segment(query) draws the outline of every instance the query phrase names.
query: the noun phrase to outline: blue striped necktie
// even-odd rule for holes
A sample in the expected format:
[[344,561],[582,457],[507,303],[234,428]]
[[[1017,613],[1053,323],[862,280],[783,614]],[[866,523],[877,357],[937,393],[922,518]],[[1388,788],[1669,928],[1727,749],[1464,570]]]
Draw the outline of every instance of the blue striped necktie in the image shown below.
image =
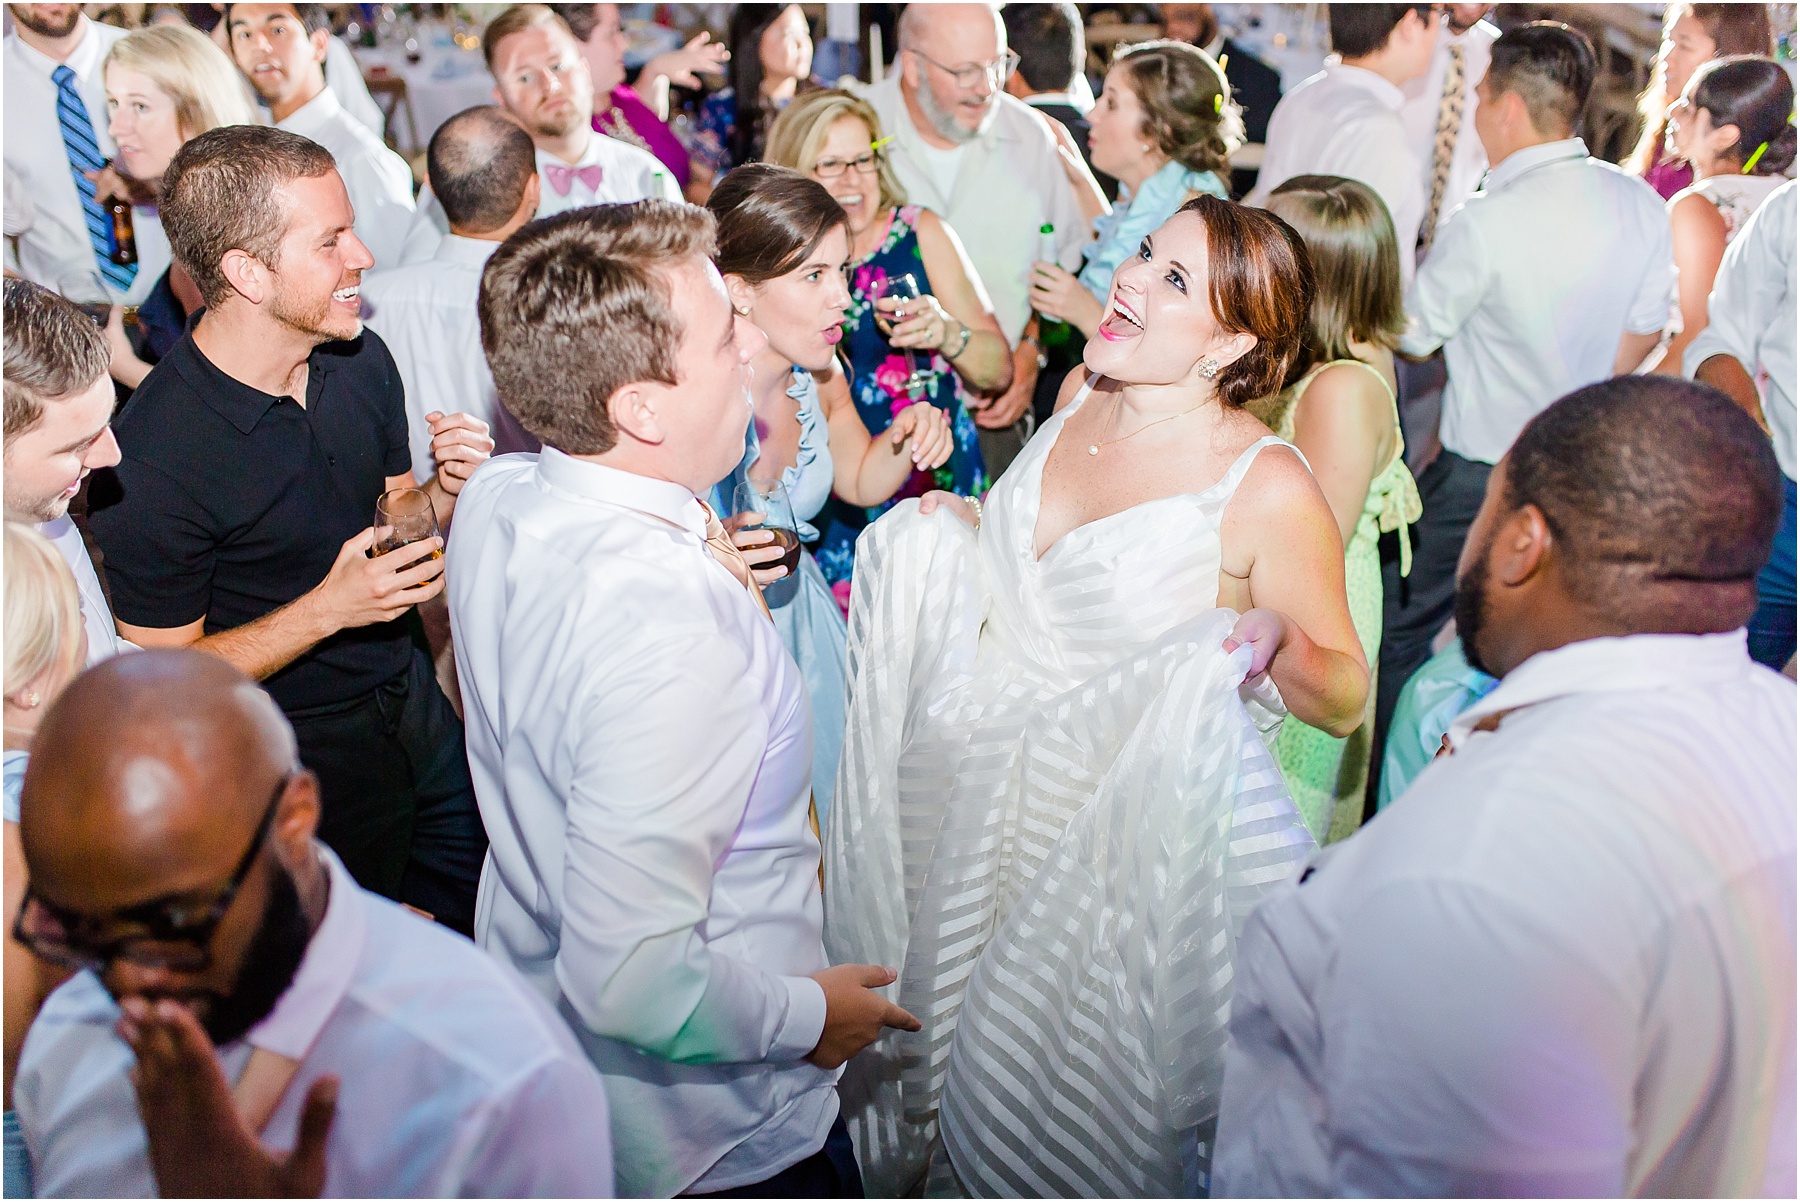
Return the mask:
[[96,199],[95,184],[84,173],[101,169],[105,164],[99,150],[87,108],[77,89],[77,75],[68,65],[58,65],[51,75],[58,88],[57,112],[61,133],[75,186],[82,203],[87,227],[101,273],[110,285],[122,292],[130,287],[137,273],[137,264],[119,265],[110,260],[113,247],[110,215]]

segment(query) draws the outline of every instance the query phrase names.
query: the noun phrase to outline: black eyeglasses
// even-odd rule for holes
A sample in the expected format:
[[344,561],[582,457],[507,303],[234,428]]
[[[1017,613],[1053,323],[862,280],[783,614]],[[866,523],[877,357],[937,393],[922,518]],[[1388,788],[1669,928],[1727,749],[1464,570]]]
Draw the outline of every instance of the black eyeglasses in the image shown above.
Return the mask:
[[183,973],[205,971],[212,963],[211,940],[255,862],[271,830],[278,803],[295,775],[290,773],[281,779],[268,803],[252,841],[226,883],[203,898],[184,896],[155,899],[100,916],[71,911],[38,897],[29,884],[12,931],[13,938],[42,959],[69,969],[102,972],[116,960]]
[[970,64],[953,68],[937,62],[919,51],[911,50],[917,57],[940,70],[952,76],[958,86],[965,89],[973,88],[985,78],[998,90],[1017,69],[1021,57],[1010,49],[999,57],[986,63]]
[[813,170],[816,177],[820,179],[838,179],[848,170],[852,170],[861,175],[869,175],[877,172],[883,160],[883,156],[872,150],[851,159],[845,159],[832,157],[819,160]]

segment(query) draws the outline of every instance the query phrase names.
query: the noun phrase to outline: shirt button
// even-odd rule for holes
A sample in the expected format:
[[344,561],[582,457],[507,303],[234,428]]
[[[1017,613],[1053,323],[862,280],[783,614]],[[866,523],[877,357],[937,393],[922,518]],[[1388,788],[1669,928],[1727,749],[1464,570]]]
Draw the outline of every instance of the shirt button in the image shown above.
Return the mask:
[[336,460],[335,456],[328,456],[328,463],[331,467],[336,465]]

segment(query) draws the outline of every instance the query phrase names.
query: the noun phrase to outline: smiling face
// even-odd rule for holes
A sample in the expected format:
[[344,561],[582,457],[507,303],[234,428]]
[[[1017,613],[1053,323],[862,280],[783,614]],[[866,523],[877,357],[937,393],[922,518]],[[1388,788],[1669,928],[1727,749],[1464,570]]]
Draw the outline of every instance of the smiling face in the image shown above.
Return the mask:
[[1118,65],[1107,71],[1102,92],[1089,116],[1090,128],[1088,139],[1095,169],[1122,179],[1136,179],[1154,171],[1164,157],[1145,133],[1145,119],[1142,105],[1127,80],[1124,65]]
[[830,229],[796,269],[755,287],[733,277],[734,295],[742,295],[751,310],[750,319],[767,337],[769,347],[786,361],[815,372],[829,367],[842,336],[842,321],[851,301],[844,271],[850,243],[843,225]]
[[628,46],[617,4],[595,4],[594,9],[595,24],[586,42],[580,43],[582,54],[588,65],[595,96],[606,96],[626,80],[624,58]]
[[[848,114],[839,118],[830,126],[815,162],[808,170],[809,177],[820,183],[845,210],[852,235],[858,235],[866,230],[882,215],[879,208],[880,176],[875,170],[865,173],[848,164],[873,153],[873,135],[861,118]],[[826,178],[817,171],[820,164],[845,164],[844,169],[833,178]]]
[[116,400],[110,376],[103,373],[87,389],[70,397],[46,402],[37,424],[7,439],[4,450],[4,506],[7,519],[28,522],[50,521],[63,515],[89,471],[116,465],[122,456],[109,424]]
[[505,37],[494,50],[495,98],[536,138],[564,138],[588,124],[592,116],[594,84],[580,47],[562,27],[536,24]]
[[329,35],[324,29],[309,34],[291,4],[237,4],[230,7],[230,32],[233,58],[265,101],[278,111],[290,111],[316,96],[324,88],[324,65]]
[[280,188],[290,221],[281,243],[278,266],[271,267],[271,288],[265,300],[273,317],[321,342],[355,338],[360,332],[360,274],[373,266],[373,258],[352,230],[353,210],[341,177],[333,170],[321,176],[292,179]]
[[1677,97],[1684,92],[1693,73],[1699,66],[1717,54],[1717,44],[1707,32],[1705,26],[1684,7],[1672,10],[1675,18],[1666,28],[1658,56],[1663,72],[1666,94]]
[[118,164],[126,175],[139,180],[154,180],[160,177],[188,136],[180,129],[174,100],[146,75],[114,62],[105,71],[105,87],[109,117],[109,132],[117,145]]
[[1223,331],[1211,307],[1205,227],[1198,215],[1179,212],[1143,241],[1139,250],[1116,270],[1103,320],[1084,350],[1084,363],[1093,371],[1128,385],[1167,385],[1193,383],[1200,379],[1199,364],[1209,356],[1223,366],[1245,353],[1255,341],[1238,346],[1247,336]]
[[676,361],[680,365],[677,385],[652,385],[658,394],[657,420],[664,442],[676,454],[678,479],[699,495],[730,473],[743,457],[745,432],[752,412],[750,363],[768,343],[764,333],[733,309],[724,281],[710,260],[695,257],[682,260],[667,272],[672,309],[680,315],[684,326]]
[[804,79],[809,77],[814,48],[805,16],[799,5],[789,5],[763,33],[759,42],[758,51],[766,86],[772,86],[790,79]]

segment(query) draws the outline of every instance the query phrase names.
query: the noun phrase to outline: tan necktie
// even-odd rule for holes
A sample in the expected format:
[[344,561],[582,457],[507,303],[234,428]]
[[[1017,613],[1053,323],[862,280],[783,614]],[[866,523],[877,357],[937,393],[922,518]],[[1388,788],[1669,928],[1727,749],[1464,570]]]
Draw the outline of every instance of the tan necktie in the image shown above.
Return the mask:
[[1430,198],[1427,214],[1420,232],[1419,246],[1422,251],[1429,248],[1434,238],[1450,175],[1463,116],[1465,75],[1464,66],[1464,45],[1454,42],[1449,46],[1450,59],[1439,109],[1434,146]]
[[763,614],[772,620],[772,614],[759,586],[755,582],[752,572],[717,516],[705,502],[700,501],[707,517],[706,543],[710,552],[748,591]]

